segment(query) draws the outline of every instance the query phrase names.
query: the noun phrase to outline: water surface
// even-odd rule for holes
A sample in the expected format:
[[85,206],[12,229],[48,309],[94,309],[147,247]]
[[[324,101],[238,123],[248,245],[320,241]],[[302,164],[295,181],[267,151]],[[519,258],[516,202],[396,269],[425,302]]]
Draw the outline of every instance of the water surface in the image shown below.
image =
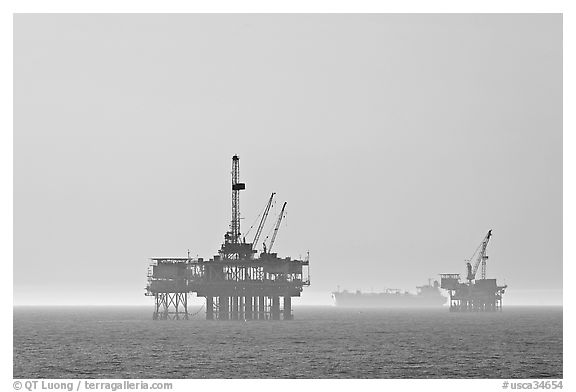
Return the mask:
[[13,377],[18,378],[548,378],[562,378],[562,308],[508,307],[498,313],[449,313],[447,309],[421,310],[367,310],[301,306],[294,309],[295,320],[289,321],[202,321],[203,312],[188,321],[153,321],[151,307],[14,307],[14,358]]

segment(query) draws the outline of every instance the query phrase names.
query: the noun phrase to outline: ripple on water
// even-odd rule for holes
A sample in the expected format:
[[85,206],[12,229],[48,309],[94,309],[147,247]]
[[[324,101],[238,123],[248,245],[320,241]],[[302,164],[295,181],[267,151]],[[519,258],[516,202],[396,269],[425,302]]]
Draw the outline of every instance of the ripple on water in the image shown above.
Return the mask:
[[[555,378],[562,378],[562,308],[508,308],[500,313],[476,315],[472,321],[468,315],[449,314],[444,310],[420,312],[402,311],[359,311],[327,308],[296,308],[294,322],[258,322],[236,323],[199,320],[164,322],[149,322],[150,310],[141,308],[111,309],[14,308],[14,358],[13,377],[18,378],[253,378]],[[463,370],[460,365],[473,359],[475,365]]]

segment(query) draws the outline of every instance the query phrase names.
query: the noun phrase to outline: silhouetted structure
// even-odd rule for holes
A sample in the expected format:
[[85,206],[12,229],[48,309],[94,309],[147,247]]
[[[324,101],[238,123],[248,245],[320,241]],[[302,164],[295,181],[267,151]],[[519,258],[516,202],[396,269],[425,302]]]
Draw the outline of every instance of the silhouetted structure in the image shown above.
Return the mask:
[[273,192],[265,208],[253,242],[246,244],[245,237],[241,237],[239,195],[240,191],[245,189],[245,184],[239,181],[239,159],[236,155],[232,159],[232,217],[230,229],[225,235],[219,254],[208,260],[200,258],[153,258],[146,295],[155,296],[154,319],[188,319],[187,294],[194,292],[197,296],[206,298],[206,319],[233,320],[292,320],[292,297],[299,296],[305,286],[309,286],[309,255],[303,260],[293,260],[289,257],[279,258],[277,253],[271,253],[280,225],[285,213],[286,203],[284,203],[275,225],[272,239],[266,248],[267,236],[263,242],[264,250],[256,257],[257,252],[256,247],[273,201]]
[[331,292],[336,306],[347,307],[393,308],[397,307],[402,308],[410,307],[414,308],[433,307],[440,307],[446,303],[447,298],[441,294],[439,282],[435,280],[432,285],[431,278],[427,285],[417,286],[417,293],[402,292],[398,289],[386,289],[381,292],[362,292],[358,290],[355,292],[350,292],[346,290],[341,291]]
[[[492,235],[492,229],[487,234],[470,259],[466,261],[467,271],[467,282],[460,282],[460,274],[441,274],[441,288],[448,290],[450,298],[450,311],[458,312],[475,311],[491,311],[502,310],[502,297],[508,285],[498,286],[496,279],[486,279],[486,264],[488,257],[485,250]],[[477,271],[480,264],[482,266],[481,271],[481,279],[475,279]],[[477,256],[474,266],[470,262]]]

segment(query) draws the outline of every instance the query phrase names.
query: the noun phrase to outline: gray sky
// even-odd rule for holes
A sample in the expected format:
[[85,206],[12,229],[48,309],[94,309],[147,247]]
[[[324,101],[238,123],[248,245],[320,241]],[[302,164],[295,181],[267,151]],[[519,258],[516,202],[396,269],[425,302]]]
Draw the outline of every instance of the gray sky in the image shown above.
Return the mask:
[[14,303],[148,303],[144,293],[147,258],[155,256],[186,256],[186,250],[205,258],[216,254],[230,221],[230,156],[240,154],[241,178],[248,186],[241,195],[242,227],[245,233],[274,190],[279,201],[288,200],[288,214],[274,247],[283,256],[297,257],[310,251],[312,284],[299,303],[324,302],[337,285],[350,289],[379,290],[386,287],[410,290],[443,272],[464,272],[464,259],[471,255],[489,228],[494,230],[489,248],[488,275],[508,284],[511,302],[561,302],[562,276],[562,16],[558,15],[15,15],[14,28]]

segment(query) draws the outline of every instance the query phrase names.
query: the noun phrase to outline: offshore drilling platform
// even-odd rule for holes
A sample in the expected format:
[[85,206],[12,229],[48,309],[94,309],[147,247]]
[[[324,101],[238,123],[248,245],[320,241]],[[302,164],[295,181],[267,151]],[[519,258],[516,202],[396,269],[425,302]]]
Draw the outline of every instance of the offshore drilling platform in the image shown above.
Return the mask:
[[[488,257],[486,254],[487,245],[492,235],[492,230],[489,230],[482,242],[478,247],[470,259],[466,261],[467,273],[466,282],[460,282],[460,274],[441,274],[441,287],[449,292],[450,306],[450,312],[483,311],[502,311],[502,297],[508,285],[498,286],[496,279],[486,279],[486,264]],[[481,279],[476,279],[476,274],[481,264]],[[472,265],[472,260],[476,257],[474,265]]]
[[293,260],[289,257],[281,258],[272,251],[281,222],[285,214],[286,201],[283,205],[275,225],[271,240],[266,246],[267,236],[263,242],[263,251],[257,256],[256,246],[260,238],[273,201],[275,193],[271,195],[266,205],[252,243],[247,243],[240,230],[240,191],[245,190],[245,184],[240,182],[239,169],[239,157],[235,155],[232,159],[232,217],[229,231],[225,233],[224,242],[217,254],[209,260],[188,257],[182,258],[152,258],[145,295],[154,297],[155,303],[153,319],[189,319],[188,304],[188,295],[195,292],[198,297],[205,297],[205,314],[207,320],[289,320],[293,319],[292,308],[292,297],[299,296],[305,286],[309,286],[309,255],[303,260]]

